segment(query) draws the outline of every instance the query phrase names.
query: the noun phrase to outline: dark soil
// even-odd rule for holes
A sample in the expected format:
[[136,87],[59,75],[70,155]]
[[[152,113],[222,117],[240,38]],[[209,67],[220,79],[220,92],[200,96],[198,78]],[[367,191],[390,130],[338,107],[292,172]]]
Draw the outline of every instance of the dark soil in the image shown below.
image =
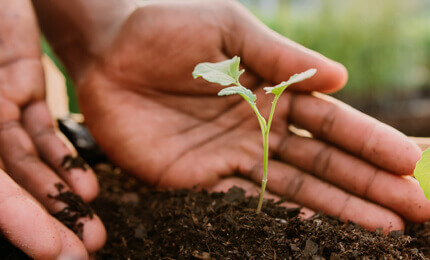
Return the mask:
[[69,170],[73,168],[77,168],[85,170],[87,169],[87,165],[83,158],[79,156],[73,157],[75,156],[67,155],[63,158],[61,165],[64,169]]
[[0,236],[0,259],[5,260],[10,260],[21,259],[25,260],[32,259],[27,256],[23,252],[16,248],[11,244],[4,238]]
[[62,183],[57,183],[56,187],[59,192],[60,193],[54,196],[50,195],[47,196],[63,202],[67,205],[64,209],[52,215],[58,219],[71,230],[76,233],[78,237],[82,239],[83,229],[83,223],[78,222],[78,219],[82,217],[88,217],[92,218],[94,214],[92,208],[88,204],[83,201],[81,197],[69,191],[63,191],[64,187]]
[[419,249],[425,249],[430,244],[426,240],[430,236],[417,226],[412,226],[421,234],[420,241],[400,232],[393,232],[388,236],[369,232],[352,223],[343,223],[335,218],[317,214],[311,218],[303,221],[299,217],[299,209],[286,209],[271,201],[267,201],[263,208],[263,214],[255,214],[257,199],[244,197],[244,191],[236,187],[225,193],[212,193],[183,190],[154,191],[147,188],[108,165],[99,165],[96,169],[101,180],[101,195],[92,205],[106,224],[109,236],[107,246],[98,253],[98,259],[280,259],[425,259]]
[[[378,232],[369,232],[352,223],[343,223],[335,218],[318,214],[307,220],[300,220],[298,208],[286,209],[271,201],[265,202],[262,214],[255,214],[257,199],[244,197],[244,191],[236,187],[225,193],[211,193],[188,190],[169,190],[165,191],[153,190],[144,186],[118,169],[106,164],[99,164],[95,169],[100,179],[101,191],[100,195],[92,204],[93,209],[101,218],[105,224],[108,232],[108,240],[106,246],[97,254],[96,259],[333,259],[425,259],[424,254],[430,254],[430,223],[418,225],[408,223],[405,236],[402,232],[393,232],[386,237]],[[84,214],[89,215],[93,212],[70,193],[62,192],[57,197],[70,205],[69,210],[73,212],[73,216]],[[0,259],[26,259],[18,251],[8,258],[3,252],[12,248],[5,240],[0,241]],[[59,217],[69,221],[68,226],[73,227],[73,219]],[[74,198],[69,202],[69,196]]]

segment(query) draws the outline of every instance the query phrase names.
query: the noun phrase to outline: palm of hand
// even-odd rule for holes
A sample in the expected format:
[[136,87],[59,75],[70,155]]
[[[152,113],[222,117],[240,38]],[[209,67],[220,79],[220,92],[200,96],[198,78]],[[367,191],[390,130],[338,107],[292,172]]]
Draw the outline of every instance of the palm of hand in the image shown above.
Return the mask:
[[[238,97],[222,98],[215,96],[220,88],[207,83],[202,79],[194,80],[191,74],[195,65],[201,62],[225,60],[227,56],[222,52],[222,40],[221,33],[216,31],[208,32],[210,17],[199,26],[195,26],[195,19],[188,17],[175,17],[181,24],[168,24],[169,12],[153,17],[150,10],[144,13],[136,12],[124,27],[118,37],[112,53],[107,59],[104,67],[99,67],[92,72],[91,81],[79,89],[82,109],[86,116],[87,123],[97,139],[110,156],[124,168],[149,182],[161,186],[190,187],[195,185],[212,186],[221,176],[233,174],[236,170],[244,173],[249,172],[259,161],[262,156],[261,134],[257,120],[249,106]],[[265,85],[254,74],[248,73],[243,76],[243,84],[249,84],[259,95],[259,105],[263,111],[269,112],[271,97],[265,96],[262,89]],[[286,122],[277,118],[285,118],[285,105],[289,97],[285,96],[279,104],[278,111],[272,135],[273,148],[281,135],[286,132]],[[81,100],[93,100],[96,95],[101,102],[85,102]],[[140,24],[148,20],[152,20],[151,27]],[[156,37],[161,29],[167,37]],[[151,31],[136,30],[138,25]],[[202,40],[202,32],[209,36]]]
[[[262,79],[275,83],[285,80],[292,74],[316,67],[319,73],[304,83],[297,84],[298,89],[310,91],[334,91],[345,84],[346,74],[343,67],[268,30],[230,0],[221,5],[210,5],[191,2],[151,4],[135,11],[123,25],[110,45],[92,65],[79,82],[78,93],[80,104],[88,125],[100,145],[113,161],[126,170],[154,185],[176,187],[191,187],[198,184],[208,187],[225,183],[237,183],[238,179],[221,178],[238,172],[256,182],[261,180],[262,143],[260,130],[253,112],[240,97],[216,97],[219,87],[212,86],[201,79],[195,81],[191,76],[194,66],[201,62],[217,62],[235,55],[242,56],[247,72],[241,78],[241,83],[255,92],[258,97],[257,103],[263,116],[267,116],[272,96],[263,94],[262,87],[268,85]],[[271,132],[269,148],[280,160],[270,160],[268,189],[315,210],[338,216],[343,220],[352,220],[370,229],[381,227],[386,231],[403,227],[401,216],[413,221],[424,221],[430,214],[430,205],[425,199],[416,182],[409,178],[395,176],[411,174],[420,153],[419,149],[399,132],[368,117],[337,101],[318,96],[286,93],[279,100]],[[316,138],[304,138],[288,133],[287,119],[311,132]]]

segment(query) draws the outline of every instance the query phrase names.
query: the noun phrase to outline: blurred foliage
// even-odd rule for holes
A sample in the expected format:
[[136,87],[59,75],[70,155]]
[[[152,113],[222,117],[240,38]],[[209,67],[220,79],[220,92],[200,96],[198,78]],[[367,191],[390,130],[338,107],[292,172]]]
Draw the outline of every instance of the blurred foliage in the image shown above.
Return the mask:
[[348,95],[383,95],[391,91],[409,91],[426,86],[430,87],[430,2],[425,0],[411,0],[407,1],[397,0],[352,0],[348,1],[338,0],[311,1],[307,0],[284,0],[276,1],[278,5],[275,12],[271,15],[261,10],[261,2],[249,0],[242,1],[268,26],[283,35],[301,44],[345,65],[349,72],[349,82],[341,94]]

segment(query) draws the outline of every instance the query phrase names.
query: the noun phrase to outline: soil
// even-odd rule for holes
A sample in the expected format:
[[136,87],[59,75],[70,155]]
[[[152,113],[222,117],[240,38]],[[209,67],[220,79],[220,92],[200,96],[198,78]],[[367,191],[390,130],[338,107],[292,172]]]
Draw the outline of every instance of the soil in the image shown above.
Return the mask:
[[[369,232],[352,223],[344,223],[333,217],[317,214],[309,219],[301,220],[299,208],[286,209],[280,206],[280,202],[266,201],[261,214],[255,214],[257,198],[244,197],[244,190],[235,187],[224,193],[209,193],[205,191],[181,190],[155,190],[143,185],[117,168],[107,164],[100,164],[94,167],[100,180],[101,190],[100,195],[91,205],[94,211],[101,217],[108,231],[108,240],[106,246],[97,253],[96,259],[331,259],[425,259],[425,255],[430,255],[430,223],[419,224],[407,224],[406,234],[400,231],[393,232],[386,236],[379,231]],[[62,187],[56,186],[61,193],[55,197],[70,205],[68,209],[54,215],[76,232],[83,230],[75,227],[76,218],[85,215],[91,216],[93,211],[75,195],[63,191]],[[28,259],[25,255],[15,249],[5,240],[0,238],[0,259]]]
[[78,156],[75,157],[70,155],[66,155],[63,159],[61,165],[65,170],[69,170],[73,168],[78,168],[84,170],[88,169],[87,168],[87,165],[83,158],[82,158]]
[[92,218],[94,214],[92,209],[90,205],[84,202],[81,197],[69,191],[63,191],[64,187],[62,183],[57,183],[56,187],[59,192],[56,196],[48,195],[48,197],[56,199],[63,202],[67,205],[64,209],[52,215],[58,219],[71,230],[82,240],[83,224],[84,223],[78,222],[79,218],[84,217],[88,217]]

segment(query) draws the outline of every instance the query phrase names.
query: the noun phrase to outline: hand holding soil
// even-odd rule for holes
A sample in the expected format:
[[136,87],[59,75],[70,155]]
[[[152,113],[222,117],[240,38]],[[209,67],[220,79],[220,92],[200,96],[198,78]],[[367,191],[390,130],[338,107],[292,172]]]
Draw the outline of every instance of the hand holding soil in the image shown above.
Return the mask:
[[[87,65],[78,67],[77,59],[66,54],[77,50],[69,46],[59,46],[58,50],[75,76],[80,104],[88,125],[101,147],[116,164],[148,183],[161,187],[192,187],[197,185],[211,189],[225,189],[234,184],[245,185],[250,191],[261,181],[261,138],[258,123],[240,97],[217,98],[216,94],[220,88],[200,80],[192,80],[191,73],[195,65],[202,62],[217,62],[236,55],[241,56],[247,72],[242,76],[242,84],[252,89],[260,101],[262,115],[268,115],[271,101],[264,95],[263,87],[278,83],[293,74],[311,68],[317,68],[318,75],[291,88],[296,91],[334,92],[346,83],[347,73],[343,66],[276,34],[264,26],[237,3],[227,1],[214,4],[210,2],[149,3],[127,12],[118,22],[117,29],[97,49],[97,36],[91,49],[87,45],[79,59],[85,61]],[[278,112],[274,119],[269,147],[272,158],[269,163],[271,174],[268,184],[268,190],[279,196],[283,196],[310,209],[338,216],[344,221],[351,220],[372,230],[381,226],[386,232],[403,228],[403,218],[420,223],[430,218],[430,204],[424,197],[417,183],[410,176],[421,151],[401,133],[361,113],[338,101],[316,92],[308,93],[288,92],[278,100]],[[315,138],[299,136],[289,131],[289,125],[296,125],[309,131]]]
[[74,191],[87,201],[94,199],[98,192],[98,185],[95,176],[90,170],[74,169],[68,170],[61,166],[63,157],[72,153],[56,135],[53,123],[45,102],[44,76],[40,58],[39,33],[30,1],[20,0],[18,1],[0,1],[0,8],[0,159],[0,168],[4,169],[9,175],[0,169],[0,232],[16,246],[35,259],[56,259],[60,257],[77,257],[77,259],[88,259],[88,254],[97,251],[104,243],[106,235],[103,225],[98,217],[80,219],[79,222],[84,223],[83,243],[73,232],[47,213],[56,213],[64,208],[65,204],[49,197],[48,194],[54,195],[58,193],[55,184],[62,183],[65,189]]

